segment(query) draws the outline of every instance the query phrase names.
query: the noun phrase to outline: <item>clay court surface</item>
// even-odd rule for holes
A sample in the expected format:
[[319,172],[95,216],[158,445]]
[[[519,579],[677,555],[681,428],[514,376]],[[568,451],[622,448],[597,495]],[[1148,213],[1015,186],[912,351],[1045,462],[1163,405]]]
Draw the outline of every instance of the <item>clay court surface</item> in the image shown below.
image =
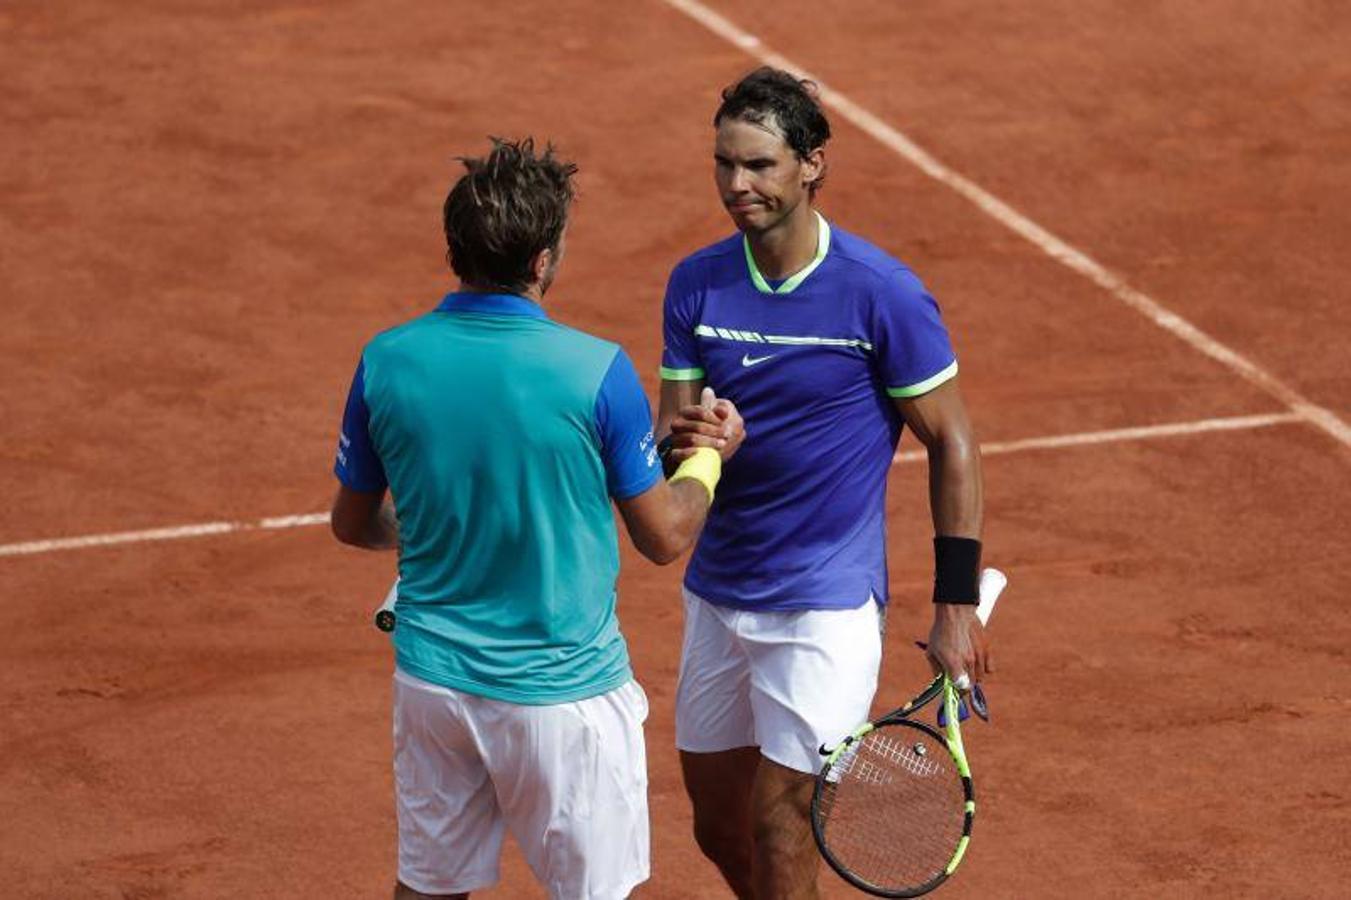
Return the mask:
[[[18,898],[382,897],[392,884],[395,841],[388,724],[390,647],[367,623],[393,574],[393,557],[344,549],[313,519],[82,549],[31,542],[326,512],[340,408],[361,346],[372,333],[430,308],[448,287],[438,213],[459,154],[482,152],[487,134],[550,138],[583,167],[567,259],[549,302],[556,318],[625,344],[656,397],[662,286],[675,261],[730,229],[711,185],[711,118],[719,88],[773,52],[810,72],[884,128],[865,132],[836,105],[824,213],[909,262],[940,299],[961,356],[964,389],[986,451],[986,556],[1013,579],[993,626],[1000,670],[989,686],[994,724],[966,729],[980,801],[973,845],[946,898],[1343,897],[1351,874],[1351,623],[1344,586],[1351,532],[1351,307],[1347,303],[1351,213],[1351,9],[1332,0],[1024,3],[710,2],[744,37],[717,32],[668,2],[8,2],[0,7],[0,546],[0,896]],[[681,564],[661,570],[637,558],[625,541],[620,616],[649,697],[654,899],[727,896],[695,848],[671,739]],[[902,459],[890,482],[892,613],[881,706],[911,694],[927,671],[909,641],[926,630],[930,560],[923,463]],[[889,127],[1120,279],[1114,286],[1073,270],[1053,242],[1030,240],[887,145]],[[493,898],[541,896],[514,849]],[[1126,302],[1134,290],[1181,319],[1158,323]],[[851,894],[824,872],[829,897]]]

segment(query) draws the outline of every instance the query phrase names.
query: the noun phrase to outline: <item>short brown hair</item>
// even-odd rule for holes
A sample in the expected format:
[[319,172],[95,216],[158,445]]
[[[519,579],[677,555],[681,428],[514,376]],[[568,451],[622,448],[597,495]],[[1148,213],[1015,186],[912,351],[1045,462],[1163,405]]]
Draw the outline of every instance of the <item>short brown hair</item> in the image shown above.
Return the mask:
[[542,250],[558,248],[574,196],[572,178],[578,167],[555,156],[553,146],[547,144],[542,154],[536,154],[532,137],[515,142],[492,137],[492,149],[485,158],[459,157],[467,171],[450,190],[442,209],[450,266],[466,285],[519,294],[534,280],[530,264]]
[[[725,119],[738,119],[755,124],[777,126],[785,141],[800,159],[804,159],[813,151],[824,146],[831,136],[830,125],[821,107],[818,86],[815,82],[797,77],[786,71],[766,66],[756,69],[722,91],[722,101],[714,116],[713,124],[715,128]],[[824,184],[825,171],[809,187],[813,194]]]

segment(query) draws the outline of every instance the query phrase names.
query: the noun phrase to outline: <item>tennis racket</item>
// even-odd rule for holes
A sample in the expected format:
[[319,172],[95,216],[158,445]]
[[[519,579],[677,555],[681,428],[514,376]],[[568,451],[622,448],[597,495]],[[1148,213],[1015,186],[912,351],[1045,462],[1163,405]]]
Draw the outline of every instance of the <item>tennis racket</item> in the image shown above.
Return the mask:
[[[957,869],[968,847],[975,810],[973,785],[960,731],[959,690],[944,672],[905,705],[855,730],[829,753],[815,785],[811,808],[813,834],[824,859],[841,877],[864,892],[883,897],[916,897],[935,889]],[[984,625],[1008,579],[996,569],[983,570],[978,616]],[[910,717],[935,699],[941,703],[943,731]]]

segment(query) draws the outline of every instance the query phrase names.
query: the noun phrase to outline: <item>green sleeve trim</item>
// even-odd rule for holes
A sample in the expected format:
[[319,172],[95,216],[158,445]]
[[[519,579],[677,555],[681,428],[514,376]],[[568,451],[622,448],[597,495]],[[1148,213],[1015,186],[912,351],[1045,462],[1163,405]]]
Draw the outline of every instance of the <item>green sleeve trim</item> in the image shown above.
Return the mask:
[[958,375],[958,365],[955,360],[950,365],[931,377],[915,384],[901,387],[889,387],[885,390],[889,396],[895,398],[907,398],[919,396],[929,392]]
[[775,289],[770,286],[758,268],[750,248],[748,239],[743,236],[743,247],[751,280],[758,291],[768,294],[787,294],[794,290],[822,264],[829,250],[831,236],[829,224],[820,213],[816,212],[818,223],[818,245],[816,255],[808,265],[791,276]]
[[705,372],[702,368],[674,369],[668,368],[664,366],[660,368],[660,375],[663,380],[674,381],[691,381],[700,380],[705,378]]

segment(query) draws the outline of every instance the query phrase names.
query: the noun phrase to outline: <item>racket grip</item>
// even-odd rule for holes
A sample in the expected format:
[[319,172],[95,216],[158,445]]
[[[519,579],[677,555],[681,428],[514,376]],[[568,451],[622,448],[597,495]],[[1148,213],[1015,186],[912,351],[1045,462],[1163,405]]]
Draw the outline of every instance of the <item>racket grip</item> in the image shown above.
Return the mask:
[[[984,568],[981,573],[979,584],[979,601],[975,614],[983,626],[987,624],[1001,593],[1008,585],[1008,577],[996,568]],[[952,679],[953,685],[961,692],[970,691],[972,683],[967,673],[963,672]],[[967,717],[964,710],[960,718],[964,721]]]
[[1001,593],[1008,584],[1008,578],[1003,572],[994,568],[985,568],[981,573],[979,584],[979,601],[976,611],[977,617],[983,625],[987,624]]
[[381,631],[388,633],[395,629],[397,620],[394,608],[398,595],[399,580],[396,579],[381,605],[374,614],[374,625]]

